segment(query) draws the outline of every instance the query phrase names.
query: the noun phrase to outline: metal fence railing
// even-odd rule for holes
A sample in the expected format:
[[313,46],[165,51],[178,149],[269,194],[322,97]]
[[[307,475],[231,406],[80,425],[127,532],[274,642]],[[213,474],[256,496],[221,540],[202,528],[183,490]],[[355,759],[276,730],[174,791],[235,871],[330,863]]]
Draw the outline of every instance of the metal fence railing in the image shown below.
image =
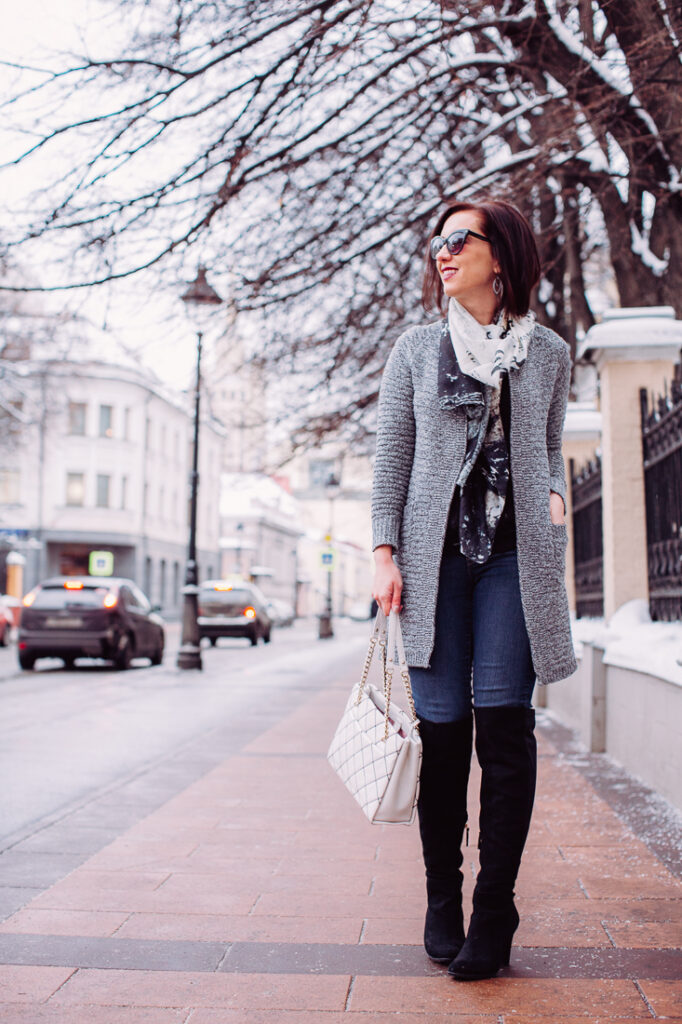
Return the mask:
[[602,489],[601,459],[597,458],[576,472],[573,459],[570,464],[576,600],[576,613],[578,617],[602,617],[604,612],[603,579]]
[[653,620],[675,621],[682,619],[682,358],[676,366],[670,392],[650,400],[645,388],[640,390],[646,511],[649,593],[650,614]]

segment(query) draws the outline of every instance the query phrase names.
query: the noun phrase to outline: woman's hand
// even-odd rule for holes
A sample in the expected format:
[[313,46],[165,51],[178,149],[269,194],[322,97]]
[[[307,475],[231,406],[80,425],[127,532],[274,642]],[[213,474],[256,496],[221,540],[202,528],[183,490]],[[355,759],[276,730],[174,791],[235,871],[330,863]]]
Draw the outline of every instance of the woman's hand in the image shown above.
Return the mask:
[[550,491],[549,498],[549,509],[551,522],[555,525],[565,524],[565,508],[563,498],[558,493]]
[[399,612],[401,608],[401,599],[403,584],[401,573],[394,561],[392,556],[393,550],[390,545],[381,545],[374,550],[375,561],[375,572],[373,590],[373,596],[377,601],[385,615],[389,615],[392,608]]

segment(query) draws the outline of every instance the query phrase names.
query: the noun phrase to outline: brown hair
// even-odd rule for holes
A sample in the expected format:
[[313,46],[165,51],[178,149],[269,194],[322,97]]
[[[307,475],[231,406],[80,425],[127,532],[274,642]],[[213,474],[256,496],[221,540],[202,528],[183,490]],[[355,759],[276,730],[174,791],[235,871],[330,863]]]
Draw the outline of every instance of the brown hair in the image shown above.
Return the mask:
[[450,215],[460,211],[469,210],[480,214],[483,222],[483,232],[490,240],[493,254],[500,264],[500,275],[504,287],[502,305],[506,312],[513,316],[521,316],[529,311],[531,291],[540,278],[541,267],[536,243],[530,224],[515,206],[503,200],[486,199],[478,202],[459,202],[448,205],[439,216],[429,239],[422,291],[422,303],[426,311],[445,312],[446,298],[436,262],[431,258],[429,250],[430,241],[442,232],[443,226]]

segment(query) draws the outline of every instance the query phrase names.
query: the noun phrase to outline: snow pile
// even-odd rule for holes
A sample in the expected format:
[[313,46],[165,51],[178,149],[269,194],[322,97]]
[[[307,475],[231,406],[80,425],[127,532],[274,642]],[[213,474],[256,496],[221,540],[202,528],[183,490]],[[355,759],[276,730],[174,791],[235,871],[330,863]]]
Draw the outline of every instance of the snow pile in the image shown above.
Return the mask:
[[579,654],[583,643],[592,643],[604,648],[604,663],[656,676],[682,686],[682,622],[654,622],[650,619],[647,601],[637,599],[626,603],[613,615],[607,625],[603,619],[578,619],[573,622],[573,634]]

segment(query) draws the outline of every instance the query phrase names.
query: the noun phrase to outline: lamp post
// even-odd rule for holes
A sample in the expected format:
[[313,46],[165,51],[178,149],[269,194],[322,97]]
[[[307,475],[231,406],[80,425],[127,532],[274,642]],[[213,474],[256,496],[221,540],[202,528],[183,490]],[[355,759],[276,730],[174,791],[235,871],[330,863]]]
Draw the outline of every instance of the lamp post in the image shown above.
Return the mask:
[[333,573],[334,565],[333,536],[334,519],[333,515],[334,499],[340,487],[340,483],[334,473],[330,473],[326,483],[325,488],[329,502],[329,529],[325,539],[328,545],[327,551],[322,553],[323,564],[327,572],[327,586],[325,610],[319,617],[318,639],[330,638],[334,635],[332,622],[333,610]]
[[[176,664],[179,669],[202,669],[198,620],[198,571],[196,555],[196,532],[199,477],[198,465],[200,419],[201,363],[203,333],[200,329],[197,333],[196,375],[194,407],[192,468],[190,476],[190,513],[188,551],[183,592],[182,637]],[[187,308],[206,310],[221,304],[222,299],[206,280],[206,271],[204,267],[199,267],[196,278],[181,297]]]

